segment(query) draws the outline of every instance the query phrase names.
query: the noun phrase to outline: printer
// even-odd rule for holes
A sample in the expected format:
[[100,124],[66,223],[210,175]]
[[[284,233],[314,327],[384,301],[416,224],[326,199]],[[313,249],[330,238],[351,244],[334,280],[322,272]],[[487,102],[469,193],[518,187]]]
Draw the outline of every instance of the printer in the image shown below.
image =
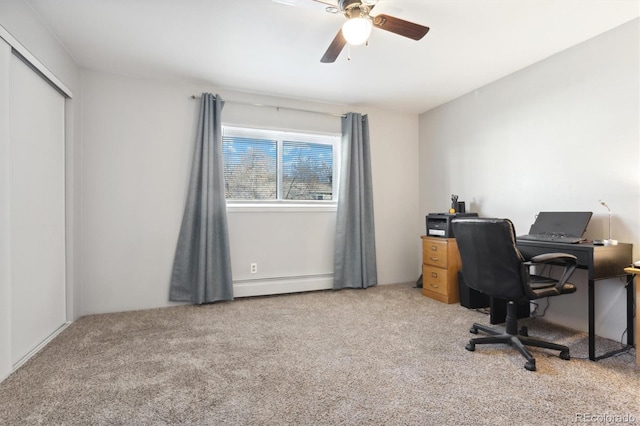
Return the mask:
[[478,217],[477,213],[429,213],[426,217],[426,235],[431,237],[454,238],[452,227],[452,220],[456,218],[467,217]]

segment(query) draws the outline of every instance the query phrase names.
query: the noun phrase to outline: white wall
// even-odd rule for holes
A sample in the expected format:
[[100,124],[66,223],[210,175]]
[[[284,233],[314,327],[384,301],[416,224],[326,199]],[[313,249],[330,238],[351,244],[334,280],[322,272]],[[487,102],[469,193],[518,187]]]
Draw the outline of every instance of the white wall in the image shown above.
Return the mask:
[[[640,258],[640,226],[639,23],[638,19],[567,50],[428,112],[420,115],[420,208],[423,213],[447,211],[452,192],[468,203],[468,210],[489,217],[509,217],[519,233],[526,233],[538,211],[592,211],[594,215],[585,236],[592,239],[607,238],[607,210],[598,203],[599,198],[605,200],[613,211],[613,239],[634,244],[634,259]],[[625,328],[623,284],[617,279],[597,282],[597,334],[619,340]],[[553,300],[545,317],[573,328],[587,330],[587,285],[584,270],[575,275],[579,293]]]
[[79,291],[79,282],[76,278],[80,258],[79,235],[75,226],[75,218],[79,216],[79,203],[77,199],[77,190],[79,183],[78,163],[80,147],[79,131],[80,119],[80,72],[78,66],[66,50],[43,24],[24,0],[1,0],[0,5],[0,25],[23,46],[58,79],[73,92],[73,98],[65,101],[65,126],[66,210],[66,236],[67,320],[73,320],[79,316],[79,300],[75,296]]
[[67,51],[51,33],[48,28],[43,25],[40,20],[33,12],[30,6],[23,0],[1,0],[0,5],[0,25],[24,46],[59,79],[74,92],[79,89],[79,68]]
[[[83,110],[82,123],[82,236],[83,258],[80,275],[82,283],[82,314],[168,306],[169,277],[184,204],[199,101],[190,99],[190,95],[206,91],[217,93],[215,88],[184,85],[174,85],[89,71],[82,71]],[[329,133],[340,133],[340,118],[323,115],[242,105],[239,101],[340,113],[353,110],[369,114],[371,134],[379,283],[384,284],[417,280],[419,257],[418,201],[416,196],[418,183],[418,116],[412,115],[252,95],[228,91],[218,91],[227,102],[223,111],[223,122],[230,124]],[[244,209],[232,209],[229,214],[233,276],[237,295],[241,296],[263,284],[274,283],[284,288],[293,281],[303,285],[316,285],[332,274],[334,211],[299,212],[266,211],[248,212]],[[258,262],[258,274],[249,275],[250,262]]]
[[[75,63],[66,51],[43,25],[23,0],[2,0],[0,4],[0,24],[3,33],[8,33],[10,37],[24,47],[59,80],[77,96],[79,96],[79,71]],[[76,167],[76,153],[80,142],[76,137],[79,121],[79,102],[76,98],[65,102],[65,129],[66,197],[65,201],[66,211],[66,273],[67,321],[77,317],[79,311],[78,300],[74,298],[78,283],[75,279],[75,255],[77,250],[75,229],[73,225],[73,217],[77,210],[78,205],[75,201],[77,182],[75,173]],[[12,308],[10,304],[11,295],[6,267],[10,254],[7,249],[5,238],[0,251],[0,349],[0,381],[11,371],[11,360],[7,355],[11,346],[9,340],[10,320]],[[0,235],[9,235],[11,228],[6,215],[7,183],[2,181],[7,175],[7,167],[0,161],[2,168],[0,182]],[[2,120],[9,116],[4,108],[8,106],[6,96],[0,96],[4,100],[0,101],[0,133],[4,141],[8,140],[9,125]],[[6,95],[9,91],[7,76],[7,69],[0,69],[1,94]],[[9,54],[10,50],[3,50],[3,54]],[[18,163],[12,167],[21,167]],[[0,156],[4,159],[9,156]]]

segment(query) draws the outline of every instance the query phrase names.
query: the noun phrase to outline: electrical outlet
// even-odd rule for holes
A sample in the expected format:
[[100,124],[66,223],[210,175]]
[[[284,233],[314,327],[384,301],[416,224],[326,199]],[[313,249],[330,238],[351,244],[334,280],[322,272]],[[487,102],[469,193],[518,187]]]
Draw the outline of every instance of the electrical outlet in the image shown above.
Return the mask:
[[251,263],[250,266],[250,273],[253,274],[257,273],[257,263]]

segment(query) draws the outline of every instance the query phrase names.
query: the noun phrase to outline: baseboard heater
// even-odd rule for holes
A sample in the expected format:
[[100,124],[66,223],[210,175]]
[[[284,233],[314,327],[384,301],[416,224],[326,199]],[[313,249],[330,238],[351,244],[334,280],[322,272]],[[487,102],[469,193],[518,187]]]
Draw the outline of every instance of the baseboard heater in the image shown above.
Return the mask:
[[318,274],[312,275],[264,278],[248,280],[233,281],[234,298],[269,295],[331,289],[333,286],[333,274]]

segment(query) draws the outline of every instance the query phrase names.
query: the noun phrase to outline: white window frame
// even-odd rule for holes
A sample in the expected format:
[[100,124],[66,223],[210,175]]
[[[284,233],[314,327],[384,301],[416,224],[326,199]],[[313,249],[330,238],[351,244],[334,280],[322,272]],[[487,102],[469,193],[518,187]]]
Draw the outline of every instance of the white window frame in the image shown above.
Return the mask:
[[277,167],[276,168],[277,194],[281,195],[283,182],[282,169],[283,141],[317,143],[331,145],[333,158],[332,163],[333,172],[332,187],[332,200],[288,200],[284,199],[270,200],[240,200],[226,199],[227,210],[232,212],[257,211],[333,211],[337,210],[338,191],[340,176],[340,134],[324,133],[301,132],[273,129],[255,128],[222,124],[222,136],[275,140],[276,144]]

